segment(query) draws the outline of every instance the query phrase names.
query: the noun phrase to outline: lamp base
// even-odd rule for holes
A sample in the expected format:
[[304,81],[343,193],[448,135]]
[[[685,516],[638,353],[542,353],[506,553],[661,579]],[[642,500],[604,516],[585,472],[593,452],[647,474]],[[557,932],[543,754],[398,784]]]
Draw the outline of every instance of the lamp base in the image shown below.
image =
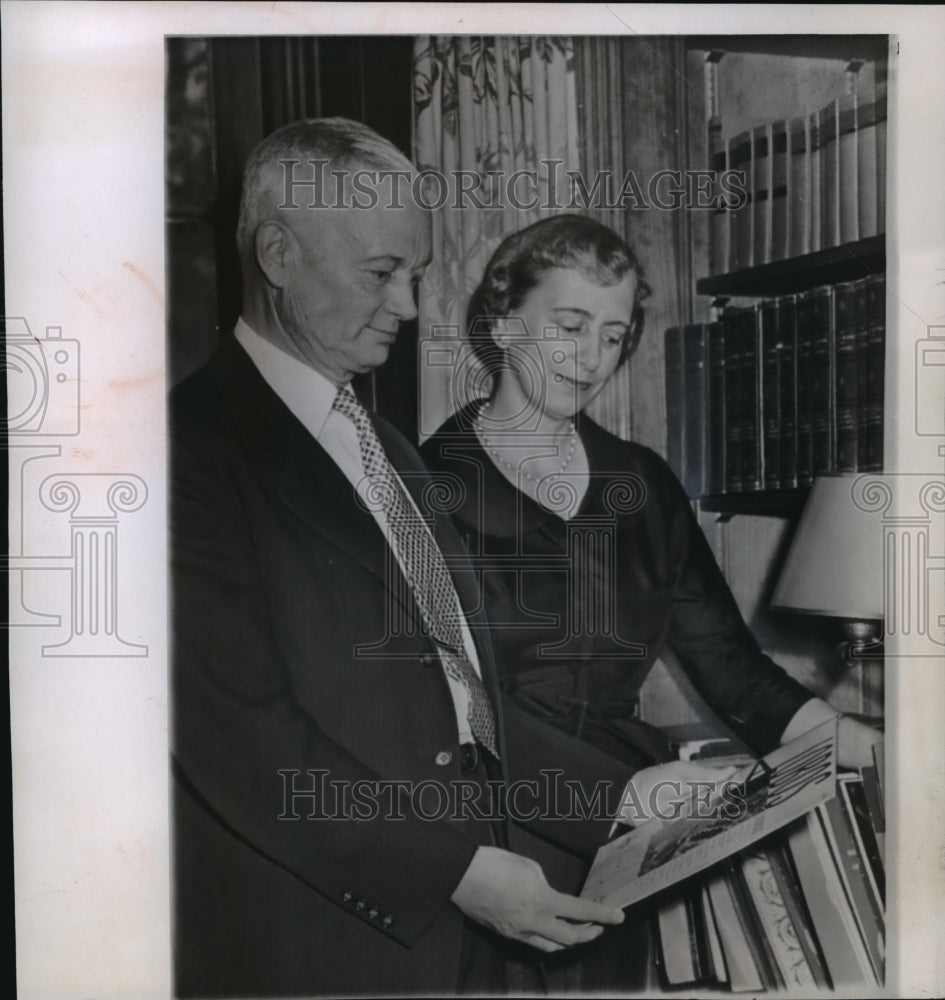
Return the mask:
[[880,634],[880,622],[847,620],[843,622],[845,639],[838,647],[837,652],[845,671],[852,680],[856,690],[857,714],[869,720],[883,719],[884,713],[884,644]]

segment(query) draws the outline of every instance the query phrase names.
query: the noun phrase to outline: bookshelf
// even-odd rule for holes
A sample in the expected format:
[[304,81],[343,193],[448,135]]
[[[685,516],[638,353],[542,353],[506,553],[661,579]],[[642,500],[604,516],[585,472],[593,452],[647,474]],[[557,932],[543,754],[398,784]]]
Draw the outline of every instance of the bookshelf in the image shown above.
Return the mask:
[[[689,54],[703,60],[705,147],[693,142],[691,166],[741,177],[742,199],[734,205],[721,188],[704,237],[703,254],[694,253],[697,278],[690,289],[689,325],[679,328],[677,345],[666,344],[668,456],[702,511],[722,515],[721,521],[739,515],[792,518],[800,511],[814,475],[838,471],[881,471],[883,357],[877,350],[885,294],[872,293],[874,345],[870,373],[873,397],[866,398],[867,341],[865,304],[858,315],[865,328],[856,337],[857,360],[836,357],[839,290],[851,298],[856,283],[865,302],[865,284],[885,274],[885,90],[888,38],[865,36],[692,36],[684,42]],[[754,357],[732,358],[731,341],[750,342],[747,331],[714,332],[754,308],[756,318],[773,303],[774,314],[790,315],[794,372],[793,398],[793,416],[783,410],[763,381],[765,360],[760,319],[756,319],[755,347],[741,347],[734,353],[754,351]],[[799,451],[798,469],[772,472],[775,462],[784,465],[771,423],[784,419],[786,429],[780,452],[811,446],[797,440],[814,425],[827,436],[806,462]],[[829,353],[811,401],[797,396],[806,390],[802,355],[809,340],[817,358]],[[824,307],[831,310],[822,337],[804,333]],[[704,341],[694,348],[692,317],[706,316]],[[713,361],[709,335],[724,343],[724,358]],[[881,442],[866,460],[867,411],[870,415],[869,435]],[[694,393],[689,380],[694,369],[703,368],[704,384]],[[720,404],[723,368],[728,374],[730,400]],[[694,443],[693,423],[705,425],[703,444]],[[825,288],[831,290],[828,304],[809,305]],[[690,239],[699,247],[698,220],[690,223]],[[701,361],[691,361],[686,351],[702,351]],[[786,336],[764,332],[772,344]],[[751,467],[754,448],[759,468]]]

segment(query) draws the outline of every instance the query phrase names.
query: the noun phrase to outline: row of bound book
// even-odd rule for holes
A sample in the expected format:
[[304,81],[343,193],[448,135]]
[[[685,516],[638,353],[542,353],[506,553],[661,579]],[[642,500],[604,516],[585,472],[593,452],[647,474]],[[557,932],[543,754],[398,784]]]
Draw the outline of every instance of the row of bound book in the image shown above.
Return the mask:
[[[721,118],[709,119],[709,163],[720,187],[711,219],[710,274],[725,273],[805,254],[884,233],[885,229],[886,141],[887,101],[885,83],[874,90],[847,95],[816,111],[755,127],[723,141]],[[740,178],[740,197],[734,190],[733,178]],[[726,184],[720,179],[730,171]]]
[[707,872],[664,901],[657,912],[658,964],[666,986],[705,985],[721,990],[757,993],[773,989],[807,996],[814,990],[876,989],[883,986],[885,946],[885,890],[883,798],[877,768],[864,768],[861,772],[838,775],[836,796],[787,828]]
[[883,431],[885,339],[885,284],[883,276],[872,276],[858,281],[820,287],[741,308],[725,308],[719,322],[670,328],[665,334],[668,461],[691,497],[810,486],[816,474],[883,470]]

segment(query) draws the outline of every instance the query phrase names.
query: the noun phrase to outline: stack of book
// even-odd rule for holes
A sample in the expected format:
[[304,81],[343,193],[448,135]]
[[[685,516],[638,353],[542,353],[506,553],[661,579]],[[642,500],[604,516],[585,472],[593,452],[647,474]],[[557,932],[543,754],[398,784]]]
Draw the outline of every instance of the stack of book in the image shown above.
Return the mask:
[[661,979],[669,986],[707,985],[726,991],[759,993],[770,989],[805,995],[820,989],[856,990],[881,988],[884,980],[885,922],[884,816],[880,764],[857,772],[839,774],[835,795],[786,828],[746,849],[663,900],[656,913]]
[[724,140],[719,117],[711,119],[708,126],[710,165],[718,181],[716,206],[711,219],[710,274],[727,273],[863,239],[885,232],[886,138],[886,89],[883,83],[871,91],[849,94],[818,110],[787,119],[761,125]]
[[885,281],[879,275],[833,286],[824,286],[745,307],[725,309],[719,322],[670,328],[665,334],[667,415],[667,459],[691,497],[768,490],[782,490],[811,485],[816,474],[883,470],[883,415],[885,348]]

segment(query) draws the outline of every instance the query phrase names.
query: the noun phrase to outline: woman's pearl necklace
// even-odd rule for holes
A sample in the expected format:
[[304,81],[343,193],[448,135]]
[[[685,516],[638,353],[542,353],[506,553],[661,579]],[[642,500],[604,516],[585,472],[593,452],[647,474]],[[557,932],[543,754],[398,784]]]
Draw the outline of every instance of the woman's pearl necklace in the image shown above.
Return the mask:
[[[494,446],[487,433],[484,426],[483,416],[491,407],[491,401],[484,401],[479,408],[476,418],[476,423],[480,438],[487,451],[502,465],[516,476],[520,473],[528,480],[535,482],[535,477],[522,466],[518,467],[514,466],[503,457],[500,450]],[[578,438],[575,424],[572,418],[569,425],[569,435],[570,439],[567,453],[554,476],[559,476],[563,474],[570,464],[575,453]]]

